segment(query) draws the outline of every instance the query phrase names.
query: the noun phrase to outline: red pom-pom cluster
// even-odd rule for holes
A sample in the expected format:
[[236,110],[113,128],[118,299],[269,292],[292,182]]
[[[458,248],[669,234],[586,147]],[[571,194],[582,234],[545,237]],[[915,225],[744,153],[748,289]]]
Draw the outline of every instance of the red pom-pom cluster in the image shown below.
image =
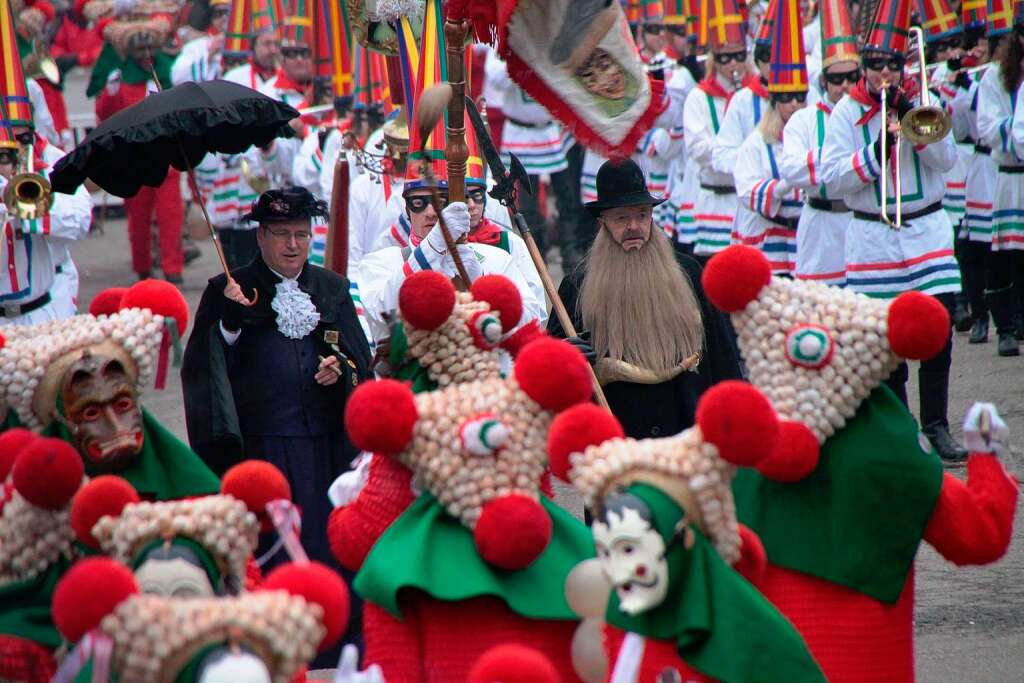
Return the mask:
[[506,332],[511,331],[520,321],[523,309],[521,295],[513,282],[504,276],[492,274],[482,276],[473,282],[470,289],[471,293],[475,301],[486,301],[493,312],[499,313],[502,326]]
[[771,455],[756,464],[756,469],[766,477],[777,481],[790,482],[800,481],[814,471],[818,464],[820,451],[817,439],[808,427],[800,422],[787,420],[780,423],[778,439]]
[[733,564],[733,568],[752,583],[756,584],[763,576],[767,568],[767,556],[766,551],[760,538],[754,531],[742,524],[738,524],[741,543],[740,558]]
[[521,389],[532,399],[546,409],[559,412],[573,405],[589,400],[592,393],[591,376],[586,360],[576,348],[566,342],[549,338],[539,338],[525,346],[516,360],[513,373]]
[[187,301],[177,287],[170,283],[163,280],[153,279],[147,279],[139,282],[131,287],[123,294],[120,305],[121,310],[135,308],[151,310],[153,313],[172,318],[176,321],[179,335],[184,336],[189,320],[189,309]]
[[269,532],[273,527],[272,522],[267,514],[266,505],[272,501],[282,499],[291,500],[292,493],[289,482],[280,470],[269,462],[257,460],[248,460],[231,467],[222,477],[221,493],[231,496],[244,503],[249,511],[255,514],[260,521],[263,533]]
[[716,446],[722,458],[738,466],[752,467],[771,453],[775,446],[779,431],[779,423],[775,411],[766,397],[753,385],[740,381],[732,380],[717,384],[705,392],[699,401],[696,413],[696,421],[701,430],[704,440]]
[[758,249],[743,245],[733,245],[712,257],[704,268],[702,276],[702,284],[708,299],[721,310],[730,313],[742,310],[758,296],[763,287],[771,282],[771,267],[764,255]]
[[66,506],[81,485],[84,472],[84,467],[80,456],[73,446],[60,439],[54,438],[39,438],[34,440],[25,447],[15,462],[11,474],[14,487],[28,502],[38,507],[53,510],[57,510]]
[[493,500],[485,504],[473,531],[475,545],[481,557],[492,566],[507,570],[523,569],[535,560],[545,550],[551,538],[552,524],[550,517],[538,502],[524,495],[510,494]]
[[99,549],[100,545],[92,534],[92,530],[100,519],[106,516],[119,516],[128,504],[136,503],[140,500],[137,492],[131,484],[123,478],[111,475],[104,475],[92,479],[76,493],[72,501],[70,520],[72,528],[79,541],[94,549]]
[[541,652],[532,648],[515,643],[508,643],[493,647],[480,656],[469,673],[467,683],[560,683],[561,679],[552,662]]
[[453,311],[456,301],[456,294],[452,283],[441,273],[434,271],[420,271],[406,278],[399,291],[399,307],[402,319],[416,329],[425,330],[432,330],[444,323]]
[[52,602],[52,617],[57,628],[67,641],[75,644],[94,628],[124,600],[140,591],[131,569],[114,560],[104,557],[94,557],[81,560],[75,564],[56,585]]
[[546,331],[540,328],[536,319],[529,321],[513,333],[505,338],[499,345],[514,358],[518,358],[519,353],[526,345],[535,340],[546,336]]
[[272,571],[261,586],[261,590],[283,590],[293,595],[301,596],[308,602],[319,605],[323,611],[322,623],[326,632],[319,645],[320,650],[327,649],[337,643],[345,632],[349,621],[350,601],[348,587],[339,575],[327,566],[317,562],[285,564]]
[[117,312],[121,309],[121,302],[128,289],[123,287],[112,287],[97,293],[90,303],[87,311],[94,316],[105,315],[110,315]]
[[6,479],[10,473],[18,457],[25,448],[39,437],[29,430],[22,428],[14,428],[0,433],[0,482]]
[[950,331],[950,320],[948,311],[936,298],[920,292],[913,291],[900,294],[890,305],[888,311],[888,341],[893,352],[904,358],[915,360],[927,360],[939,354],[949,339]]
[[608,440],[625,437],[621,424],[609,411],[591,403],[586,403],[574,406],[556,416],[550,427],[548,435],[548,452],[550,469],[555,475],[564,480],[568,480],[571,468],[570,457],[572,453],[583,452],[588,446],[600,444]]
[[345,416],[345,426],[352,443],[361,450],[383,454],[395,454],[401,452],[412,439],[414,427],[418,418],[418,411],[412,391],[405,383],[395,380],[384,379],[361,384],[347,401]]

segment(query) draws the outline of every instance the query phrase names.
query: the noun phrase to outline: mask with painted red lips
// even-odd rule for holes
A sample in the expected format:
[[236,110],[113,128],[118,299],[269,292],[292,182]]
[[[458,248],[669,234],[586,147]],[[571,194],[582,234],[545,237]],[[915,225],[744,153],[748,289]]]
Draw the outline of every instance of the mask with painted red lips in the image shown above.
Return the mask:
[[61,391],[65,418],[72,433],[74,444],[82,456],[88,474],[93,475],[120,471],[129,466],[142,449],[144,440],[141,411],[133,378],[120,360],[99,355],[85,355],[71,366],[65,374]]

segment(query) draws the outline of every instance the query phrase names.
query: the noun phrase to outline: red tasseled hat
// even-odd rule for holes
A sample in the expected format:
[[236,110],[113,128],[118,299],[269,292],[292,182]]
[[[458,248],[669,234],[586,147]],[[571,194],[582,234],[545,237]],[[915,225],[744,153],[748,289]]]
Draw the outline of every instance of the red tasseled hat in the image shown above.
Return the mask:
[[172,284],[163,280],[147,279],[139,282],[129,288],[122,296],[120,309],[141,308],[148,309],[157,314],[175,319],[179,336],[183,336],[187,328],[189,319],[189,308],[186,300],[178,288]]

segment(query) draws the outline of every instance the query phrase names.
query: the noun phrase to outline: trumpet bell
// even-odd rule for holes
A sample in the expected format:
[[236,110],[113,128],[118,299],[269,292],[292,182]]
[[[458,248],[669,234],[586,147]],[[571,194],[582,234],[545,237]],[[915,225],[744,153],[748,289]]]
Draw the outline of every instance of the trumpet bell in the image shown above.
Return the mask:
[[4,192],[4,204],[12,210],[21,220],[30,220],[44,217],[49,213],[52,196],[52,190],[50,184],[46,178],[36,173],[22,173],[11,178]]
[[941,107],[932,105],[922,105],[914,108],[905,114],[901,121],[901,134],[914,144],[931,144],[944,138],[952,128],[952,120],[948,113]]
[[255,193],[260,195],[271,189],[271,180],[264,174],[255,172],[246,159],[242,158],[240,164],[240,170],[244,180]]
[[60,85],[60,71],[55,61],[52,58],[46,57],[39,61],[38,67],[40,72],[46,80],[55,85]]

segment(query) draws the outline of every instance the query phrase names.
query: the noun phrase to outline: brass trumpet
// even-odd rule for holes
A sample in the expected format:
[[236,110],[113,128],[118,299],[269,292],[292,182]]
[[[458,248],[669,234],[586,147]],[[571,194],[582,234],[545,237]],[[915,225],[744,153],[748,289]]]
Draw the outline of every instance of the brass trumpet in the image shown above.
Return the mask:
[[270,179],[265,173],[255,173],[246,159],[242,158],[240,162],[240,171],[245,181],[256,194],[260,195],[272,188]]
[[[888,166],[888,132],[889,112],[888,94],[889,82],[882,82],[881,105],[882,127],[880,139],[881,145],[881,168],[880,183],[881,205],[881,220],[892,228],[897,229],[902,227],[902,198],[900,153],[903,136],[915,144],[924,145],[936,142],[944,138],[949,132],[952,126],[951,118],[945,110],[938,106],[932,104],[927,81],[927,68],[919,72],[921,77],[921,103],[906,113],[900,121],[900,132],[896,139],[894,150],[895,158],[894,176],[896,211],[894,220],[888,216],[887,170]],[[919,64],[926,65],[923,30],[916,26],[910,28],[910,33],[916,37],[918,52]]]
[[30,220],[44,217],[49,213],[52,197],[52,190],[49,181],[43,176],[33,171],[33,161],[32,146],[25,149],[26,160],[22,163],[24,170],[11,178],[5,189],[3,197],[4,204],[21,220]]

